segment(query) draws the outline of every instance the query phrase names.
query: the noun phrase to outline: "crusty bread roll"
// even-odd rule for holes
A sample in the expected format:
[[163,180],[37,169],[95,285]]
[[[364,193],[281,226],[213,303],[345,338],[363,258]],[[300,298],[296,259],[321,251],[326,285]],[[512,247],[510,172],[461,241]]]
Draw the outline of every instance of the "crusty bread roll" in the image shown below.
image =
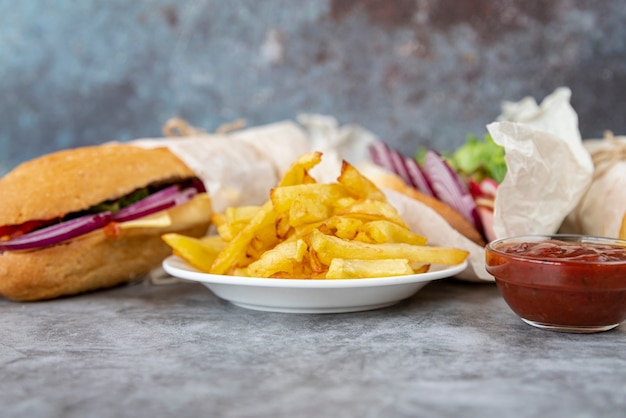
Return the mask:
[[433,197],[424,194],[412,187],[408,185],[397,175],[374,165],[369,164],[366,166],[360,166],[359,168],[363,174],[372,180],[378,187],[390,189],[410,197],[428,206],[438,213],[453,228],[467,238],[479,245],[485,245],[484,238],[469,221],[458,212],[443,202]]
[[[82,236],[40,249],[0,252],[0,294],[12,300],[31,301],[55,298],[113,286],[139,278],[158,266],[171,250],[160,238],[165,232],[178,232],[193,236],[203,236],[210,225],[211,203],[206,193],[200,193],[190,201],[144,218],[119,224],[111,224]],[[167,149],[146,149],[125,145],[105,145],[73,149],[50,154],[20,165],[0,180],[0,226],[17,225],[33,220],[46,220],[60,218],[67,214],[84,210],[104,201],[119,198],[147,185],[172,183],[195,177],[195,173]],[[166,219],[166,223],[154,221],[152,226],[145,218]]]
[[172,182],[195,176],[194,172],[166,148],[146,149],[128,145],[118,144],[86,147],[65,150],[43,156],[21,164],[0,179],[0,226],[20,224],[30,220],[45,220],[55,218],[73,212],[83,210],[107,200],[121,197],[137,189],[154,183],[165,182]]

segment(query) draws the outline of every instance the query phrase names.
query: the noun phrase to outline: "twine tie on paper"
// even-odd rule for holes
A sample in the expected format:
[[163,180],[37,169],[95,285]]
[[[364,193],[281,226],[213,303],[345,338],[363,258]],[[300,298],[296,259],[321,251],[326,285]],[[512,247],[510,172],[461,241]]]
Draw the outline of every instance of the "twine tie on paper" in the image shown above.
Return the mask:
[[604,136],[605,140],[609,145],[592,153],[591,157],[595,168],[594,173],[594,180],[600,178],[605,174],[617,163],[621,161],[626,161],[626,141],[618,141],[614,136],[612,132],[606,131]]

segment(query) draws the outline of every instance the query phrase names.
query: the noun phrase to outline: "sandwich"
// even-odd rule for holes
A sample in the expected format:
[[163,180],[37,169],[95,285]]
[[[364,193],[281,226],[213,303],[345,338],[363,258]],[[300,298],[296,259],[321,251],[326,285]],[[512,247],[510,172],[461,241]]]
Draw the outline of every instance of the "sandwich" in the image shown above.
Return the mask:
[[443,155],[433,150],[423,150],[420,156],[414,157],[404,155],[380,141],[373,142],[369,147],[372,164],[368,168],[360,167],[378,186],[399,192],[423,203],[439,214],[451,227],[471,241],[482,247],[486,242],[496,238],[493,229],[493,214],[497,190],[506,173],[506,163],[504,159],[504,150],[500,145],[496,145],[488,134],[483,139],[470,135],[462,146],[453,152]]
[[583,145],[590,155],[594,165],[594,170],[591,183],[574,209],[569,215],[562,226],[562,232],[617,238],[626,235],[626,136],[615,136],[610,132],[606,132],[604,139],[592,139],[583,141]]
[[55,152],[21,164],[0,179],[0,295],[15,301],[35,301],[56,298],[111,287],[139,279],[161,264],[171,251],[161,238],[164,233],[175,232],[197,237],[203,236],[209,228],[212,205],[203,183],[187,165],[167,148],[143,148],[126,144],[109,144],[83,147]]

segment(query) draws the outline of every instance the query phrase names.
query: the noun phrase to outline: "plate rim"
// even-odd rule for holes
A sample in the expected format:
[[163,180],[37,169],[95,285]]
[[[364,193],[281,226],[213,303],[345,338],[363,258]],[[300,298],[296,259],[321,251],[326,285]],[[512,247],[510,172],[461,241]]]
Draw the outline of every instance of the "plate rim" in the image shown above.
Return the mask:
[[407,284],[431,281],[451,277],[464,271],[469,263],[467,259],[459,264],[444,267],[437,270],[409,275],[395,276],[376,278],[338,279],[327,280],[305,279],[254,278],[238,276],[218,275],[201,272],[185,260],[175,255],[171,255],[162,261],[162,266],[166,273],[177,278],[207,284],[213,284],[254,287],[267,287],[301,289],[317,289],[350,288],[375,287]]

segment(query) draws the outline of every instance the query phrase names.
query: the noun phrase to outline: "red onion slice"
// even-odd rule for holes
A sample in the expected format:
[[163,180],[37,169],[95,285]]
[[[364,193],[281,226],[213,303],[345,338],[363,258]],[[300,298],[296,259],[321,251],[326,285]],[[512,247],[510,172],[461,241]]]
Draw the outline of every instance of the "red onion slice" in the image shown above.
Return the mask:
[[418,163],[414,158],[409,157],[405,157],[405,166],[414,187],[421,192],[426,195],[431,196],[435,196],[435,194],[431,184],[428,178]]
[[170,186],[138,202],[124,208],[114,214],[112,220],[118,222],[123,222],[137,219],[169,208],[186,202],[192,199],[199,191],[194,187],[189,187],[179,192],[178,186]]
[[439,199],[463,215],[469,221],[473,224],[476,229],[482,233],[482,227],[480,217],[477,212],[476,206],[473,197],[465,184],[456,173],[440,155],[434,151],[426,151],[424,162],[424,169],[430,181],[438,199]]
[[370,145],[368,149],[373,162],[389,171],[394,172],[394,164],[391,155],[391,151],[389,147],[384,143],[380,141],[376,141]]
[[123,222],[136,219],[188,202],[199,193],[207,191],[202,182],[197,179],[192,182],[190,187],[180,190],[178,185],[169,186],[113,214],[109,211],[86,215],[33,231],[8,241],[0,241],[0,251],[11,251],[38,248],[57,244],[103,227],[112,221]]
[[405,156],[399,152],[391,148],[383,142],[378,141],[370,145],[369,149],[371,158],[374,163],[399,176],[407,184],[415,188],[426,195],[435,196],[428,179],[415,159]]
[[102,227],[111,221],[111,212],[103,212],[101,213],[87,215],[37,230],[8,241],[0,242],[0,251],[10,251],[37,248],[54,245],[87,233]]

